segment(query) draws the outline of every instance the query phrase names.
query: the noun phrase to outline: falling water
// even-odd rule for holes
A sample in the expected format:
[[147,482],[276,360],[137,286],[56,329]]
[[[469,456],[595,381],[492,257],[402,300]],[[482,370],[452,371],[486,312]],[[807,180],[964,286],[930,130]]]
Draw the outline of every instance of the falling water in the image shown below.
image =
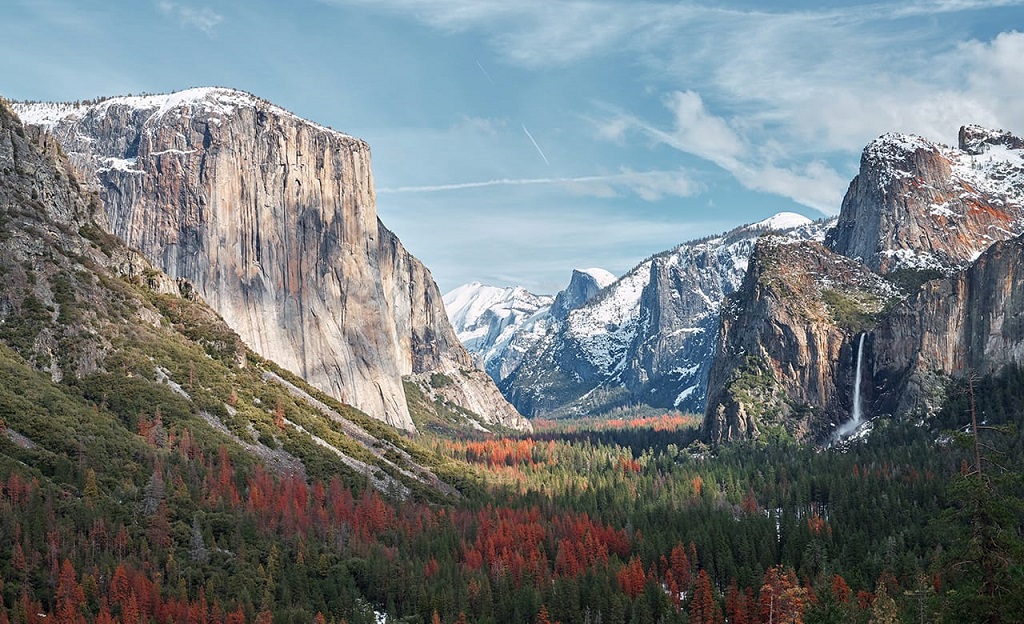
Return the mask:
[[855,379],[853,391],[853,407],[850,421],[842,425],[837,432],[837,437],[842,438],[847,436],[856,430],[863,423],[863,418],[861,398],[862,364],[864,344],[866,333],[862,333],[860,336],[857,353]]
[[863,348],[866,334],[862,333],[860,336],[857,355],[857,360],[853,393],[853,405],[852,420],[855,425],[859,425],[862,420],[862,408],[860,395],[861,393]]

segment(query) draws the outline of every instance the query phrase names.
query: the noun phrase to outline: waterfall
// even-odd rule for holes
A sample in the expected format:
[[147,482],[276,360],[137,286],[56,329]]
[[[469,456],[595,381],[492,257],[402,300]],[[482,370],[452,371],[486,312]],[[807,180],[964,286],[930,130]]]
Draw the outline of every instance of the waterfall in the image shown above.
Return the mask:
[[863,416],[861,398],[862,364],[863,356],[863,351],[866,333],[861,333],[858,344],[854,386],[853,389],[853,405],[851,415],[851,419],[840,427],[837,432],[837,438],[845,437],[855,431],[863,423]]
[[855,377],[855,382],[853,390],[853,402],[852,421],[855,426],[860,424],[862,420],[861,390],[863,349],[866,333],[861,333],[857,353],[857,359]]

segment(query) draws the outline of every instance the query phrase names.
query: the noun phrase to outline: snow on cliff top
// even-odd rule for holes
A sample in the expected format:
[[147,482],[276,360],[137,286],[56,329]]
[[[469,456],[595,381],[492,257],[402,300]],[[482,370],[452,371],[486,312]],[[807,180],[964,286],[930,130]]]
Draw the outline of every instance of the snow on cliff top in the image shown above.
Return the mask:
[[570,331],[577,336],[592,336],[605,333],[612,327],[621,325],[632,319],[638,313],[640,300],[643,290],[650,280],[650,270],[651,260],[646,260],[633,270],[614,282],[609,289],[603,291],[584,306],[570,312]]
[[960,148],[934,142],[917,135],[898,133],[886,133],[868,144],[864,149],[863,160],[874,164],[879,185],[883,188],[896,179],[913,177],[917,174],[908,158],[919,149],[937,153],[949,161],[954,178],[967,183],[975,194],[1007,195],[1009,201],[1020,201],[1024,188],[1024,150],[1011,148],[1002,143],[1015,138],[1006,131],[987,130],[978,126],[966,126],[971,132],[973,141],[972,150],[978,152],[973,154]]
[[781,212],[761,221],[750,225],[750,229],[779,230],[791,229],[811,224],[812,220],[802,215],[791,212]]
[[592,277],[598,285],[602,289],[613,283],[617,278],[616,276],[608,271],[601,268],[590,268],[586,269],[578,269],[576,270]]
[[165,94],[110,97],[91,104],[70,102],[14,102],[13,106],[24,124],[51,127],[65,121],[74,121],[94,112],[99,115],[106,115],[111,107],[124,107],[140,111],[152,111],[151,119],[161,117],[170,111],[187,108],[218,116],[230,116],[239,108],[265,108],[281,116],[299,120],[321,130],[346,137],[350,135],[302,118],[268,101],[251,94],[234,89],[218,87],[198,87]]

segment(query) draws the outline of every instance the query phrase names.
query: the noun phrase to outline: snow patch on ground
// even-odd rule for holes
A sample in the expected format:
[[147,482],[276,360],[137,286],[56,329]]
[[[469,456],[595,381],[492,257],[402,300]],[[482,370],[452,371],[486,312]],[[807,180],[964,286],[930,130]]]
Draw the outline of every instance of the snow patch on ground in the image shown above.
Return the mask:
[[137,158],[125,158],[107,157],[99,160],[104,164],[97,171],[108,171],[113,170],[136,174],[141,174],[146,173],[142,170],[134,167],[137,163]]

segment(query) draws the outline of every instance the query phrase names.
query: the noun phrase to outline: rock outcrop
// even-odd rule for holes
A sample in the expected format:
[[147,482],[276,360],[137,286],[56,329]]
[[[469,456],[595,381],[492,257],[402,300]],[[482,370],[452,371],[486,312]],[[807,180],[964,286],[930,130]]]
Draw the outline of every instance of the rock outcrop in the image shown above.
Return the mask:
[[[111,233],[142,252],[171,277],[186,279],[254,351],[296,372],[317,387],[394,426],[413,431],[401,378],[434,371],[447,373],[473,367],[472,360],[459,343],[445,315],[440,295],[427,269],[377,219],[369,148],[363,141],[309,122],[254,96],[232,90],[207,88],[166,95],[111,98],[91,105],[19,104],[16,108],[25,121],[54,134],[84,177],[97,183]],[[493,402],[481,418],[501,420],[516,414],[505,402]],[[455,376],[469,385],[480,383],[478,376]],[[524,426],[517,414],[508,426]],[[469,388],[468,394],[489,394]]]
[[703,434],[710,442],[758,437],[774,429],[804,441],[826,438],[834,425],[846,419],[851,410],[853,374],[856,365],[854,337],[872,326],[876,318],[901,295],[896,287],[860,263],[829,251],[818,242],[793,242],[770,236],[759,240],[741,289],[724,305],[713,366],[710,371]]
[[1010,133],[966,125],[960,132],[959,148],[949,148],[915,136],[888,134],[866,147],[859,172],[845,197],[836,227],[828,232],[825,246],[781,245],[765,239],[760,245],[746,283],[724,312],[703,426],[704,436],[712,442],[758,436],[777,427],[798,439],[825,441],[851,410],[856,353],[853,337],[866,332],[863,381],[860,389],[868,414],[927,414],[938,407],[946,381],[967,371],[992,372],[1007,363],[1019,361],[1024,348],[1024,329],[1016,319],[1023,305],[1018,281],[1021,239],[1014,239],[1024,228],[1024,142]]
[[614,275],[602,269],[593,268],[584,270],[574,269],[568,285],[556,295],[550,309],[550,315],[556,320],[565,320],[570,312],[580,307],[595,297],[602,289],[611,284],[616,280]]
[[101,227],[104,217],[98,196],[82,184],[50,135],[28,133],[6,102],[0,98],[0,238],[5,250],[0,256],[0,404],[0,438],[14,440],[21,448],[14,454],[10,444],[3,450],[4,462],[24,465],[59,488],[67,488],[69,472],[52,470],[73,455],[80,475],[88,464],[95,467],[101,487],[98,494],[110,510],[136,508],[148,469],[158,469],[176,437],[194,456],[245,453],[272,473],[301,477],[325,474],[368,484],[393,497],[408,498],[415,488],[417,497],[448,504],[461,494],[432,471],[439,464],[390,427],[367,426],[367,416],[326,397],[315,398],[313,388],[261,358],[250,359],[243,342],[212,309],[192,296],[189,283],[171,279]]
[[947,272],[964,267],[995,241],[1009,238],[1024,232],[1024,141],[1006,132],[988,130],[975,126],[964,126],[960,132],[959,148],[944,146],[914,135],[886,134],[869,144],[862,153],[860,171],[851,184],[843,202],[837,227],[828,234],[827,245],[835,252],[861,260],[872,269],[885,273],[901,269],[937,269]]
[[874,413],[927,415],[939,407],[944,383],[942,377],[959,377],[974,373],[981,375],[995,372],[1008,363],[1024,363],[1024,268],[1024,238],[996,243],[980,256],[968,269],[944,279],[932,281],[886,316],[873,333],[875,376],[880,390],[871,408]]

